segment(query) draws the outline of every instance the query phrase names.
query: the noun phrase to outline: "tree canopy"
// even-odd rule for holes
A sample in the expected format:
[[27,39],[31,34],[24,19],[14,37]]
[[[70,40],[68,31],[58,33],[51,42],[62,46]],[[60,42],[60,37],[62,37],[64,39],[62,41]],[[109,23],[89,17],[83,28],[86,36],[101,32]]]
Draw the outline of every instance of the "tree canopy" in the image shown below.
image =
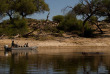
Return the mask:
[[109,19],[106,20],[110,20],[110,7],[109,3],[110,5],[110,0],[79,0],[79,3],[74,6],[75,7],[67,6],[64,10],[67,8],[71,8],[71,10],[69,12],[77,14],[75,15],[78,16],[82,17],[83,22],[82,25],[83,25],[82,29],[82,33],[83,37],[84,35],[85,29],[84,31],[87,22],[89,22],[97,26],[97,27],[100,31],[100,33],[104,33],[103,32],[98,24],[97,24],[99,17],[104,17],[102,16],[106,17],[105,16]]
[[18,13],[23,17],[27,17],[25,16],[30,15],[34,13],[38,13],[39,12],[40,13],[45,11],[49,11],[49,7],[48,4],[46,4],[44,0],[0,0],[0,14],[3,15],[4,15],[4,14],[9,16],[10,18],[11,19],[12,19],[14,14],[17,13]]
[[84,19],[83,24],[83,28],[82,32],[84,33],[84,27],[87,21],[93,16],[99,16],[99,14],[98,13],[104,10],[105,7],[103,1],[105,0],[80,0],[80,3],[77,4],[73,9],[73,10],[76,14],[77,15],[83,16],[83,21]]

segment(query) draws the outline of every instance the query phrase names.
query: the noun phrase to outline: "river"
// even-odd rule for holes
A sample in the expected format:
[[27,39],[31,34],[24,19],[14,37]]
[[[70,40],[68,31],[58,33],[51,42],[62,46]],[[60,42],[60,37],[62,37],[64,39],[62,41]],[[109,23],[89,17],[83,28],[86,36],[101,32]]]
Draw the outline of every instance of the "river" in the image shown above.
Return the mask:
[[[42,52],[44,53],[39,52],[35,54],[36,53],[32,54],[24,54],[26,53],[18,54],[10,54],[10,52],[8,56],[3,55],[4,53],[5,52],[1,50],[0,53],[1,54],[0,57],[0,74],[110,74],[110,55],[102,52],[85,52],[81,51],[80,53],[80,51],[76,52],[63,52],[57,53],[59,52],[53,53],[51,53],[55,51],[50,52],[48,52],[49,54]],[[44,48],[45,52],[47,50],[49,51],[49,49]],[[56,49],[52,49],[50,50],[55,50]],[[41,50],[43,51],[43,49]],[[60,48],[59,50],[61,50]]]

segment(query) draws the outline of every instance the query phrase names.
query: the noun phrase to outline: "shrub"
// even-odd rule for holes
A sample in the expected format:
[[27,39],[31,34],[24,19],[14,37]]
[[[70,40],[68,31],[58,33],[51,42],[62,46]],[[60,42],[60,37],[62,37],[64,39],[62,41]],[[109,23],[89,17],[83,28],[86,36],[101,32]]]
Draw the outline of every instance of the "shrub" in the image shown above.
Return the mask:
[[96,30],[93,30],[89,24],[86,24],[85,27],[84,36],[87,37],[92,37],[93,36],[93,32]]
[[58,22],[59,23],[63,21],[64,20],[64,16],[62,15],[59,15],[55,16],[52,18],[54,22]]
[[3,32],[3,28],[0,28],[0,36],[4,34]]
[[[9,22],[11,23],[4,27],[1,27],[0,32],[0,34],[6,34],[8,36],[14,36],[18,34],[22,35],[28,32],[28,28],[27,23],[25,19],[15,18]],[[7,23],[3,24],[6,25],[6,24]]]
[[80,31],[82,28],[82,21],[74,19],[68,19],[70,20],[66,20],[60,23],[60,26],[59,24],[58,29],[63,30],[67,32],[76,31]]
[[[71,17],[70,15],[66,15],[65,18],[65,20],[60,23],[60,24],[57,28],[60,30],[62,30],[66,32],[72,32],[73,33],[81,36],[82,34],[83,24],[82,26],[83,22],[82,20],[78,20],[75,16]],[[84,36],[88,37],[93,35],[93,33],[94,31],[88,23],[87,22],[84,28],[85,31]]]

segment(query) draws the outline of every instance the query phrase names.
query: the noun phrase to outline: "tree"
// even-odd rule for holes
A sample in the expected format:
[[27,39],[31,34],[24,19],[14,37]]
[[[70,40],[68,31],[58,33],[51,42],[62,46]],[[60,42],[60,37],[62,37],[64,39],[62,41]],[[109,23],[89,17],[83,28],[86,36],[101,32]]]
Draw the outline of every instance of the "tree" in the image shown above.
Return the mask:
[[108,21],[110,21],[110,0],[102,0],[103,6],[102,10],[100,10],[97,14],[97,15],[102,16],[104,16],[108,18]]
[[59,23],[64,20],[64,16],[62,15],[59,15],[55,16],[51,19],[54,21]]
[[4,15],[4,14],[10,17],[10,19],[12,19],[14,14],[19,13],[22,17],[26,17],[27,15],[31,15],[31,14],[40,12],[40,13],[45,11],[49,11],[48,3],[47,5],[44,0],[0,0],[0,14]]
[[6,4],[6,0],[0,0],[0,15],[2,19],[4,12],[5,14],[7,10],[8,12],[8,6],[10,5]]
[[6,0],[6,4],[9,6],[7,6],[8,8],[6,12],[6,16],[7,14],[12,21],[12,19],[14,14],[16,13],[15,8],[16,7],[15,4],[16,0]]
[[14,12],[15,14],[15,9],[14,11],[15,7],[15,1],[17,0],[0,0],[0,14],[2,15],[9,16],[10,19],[14,18],[13,17]]
[[99,30],[102,35],[103,33],[103,31],[98,24],[98,18],[96,16],[92,16],[88,21],[93,25],[93,24],[96,25],[96,26]]
[[37,10],[36,8],[36,12],[40,12],[49,11],[50,10],[48,4],[46,4],[44,0],[34,0],[34,2],[36,6]]
[[20,12],[19,13],[22,17],[26,17],[26,16],[31,14],[35,12],[36,8],[35,3],[34,5],[33,0],[17,0],[16,3],[16,9],[15,7],[16,12]]
[[31,14],[40,12],[49,11],[48,3],[47,5],[44,0],[17,0],[16,3],[16,12],[19,12],[20,15],[22,15],[22,17],[26,17],[26,16]]
[[84,35],[84,27],[87,21],[93,16],[95,16],[97,12],[103,9],[103,7],[102,0],[80,0],[80,3],[76,5],[73,9],[73,10],[76,14],[77,15],[83,16],[84,21],[83,22],[83,30],[82,31]]

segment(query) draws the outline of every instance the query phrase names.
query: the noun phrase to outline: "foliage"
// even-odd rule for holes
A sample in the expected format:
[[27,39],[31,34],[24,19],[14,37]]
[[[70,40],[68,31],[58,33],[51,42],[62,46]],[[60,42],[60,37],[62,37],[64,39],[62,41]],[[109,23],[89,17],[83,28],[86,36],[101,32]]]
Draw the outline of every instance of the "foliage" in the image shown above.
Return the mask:
[[91,37],[95,35],[93,34],[95,30],[94,31],[88,23],[86,23],[85,28],[84,36],[87,37]]
[[[78,20],[77,19],[76,17],[69,14],[68,14],[66,15],[65,16],[63,21],[62,21],[58,27],[58,29],[70,32],[74,30],[80,30],[81,28],[82,21]],[[79,27],[79,25],[80,25],[80,26]]]
[[4,15],[4,14],[10,17],[10,19],[12,19],[14,15],[14,14],[19,13],[22,17],[26,17],[27,15],[31,15],[31,14],[40,12],[49,11],[49,7],[48,4],[46,4],[44,0],[0,0],[0,15]]
[[64,16],[62,15],[59,15],[55,16],[51,19],[54,19],[52,20],[59,23],[63,21],[64,20]]
[[78,15],[82,15],[86,18],[88,16],[92,15],[96,15],[97,12],[103,9],[103,5],[102,0],[80,0],[80,4],[79,2],[73,9],[74,12]]
[[8,9],[8,4],[6,4],[6,0],[0,0],[0,18],[3,18],[3,13],[5,13]]
[[103,6],[99,12],[96,14],[100,16],[105,16],[110,17],[110,0],[101,0]]
[[[83,16],[83,21],[84,19],[83,23],[83,27],[82,32],[84,36],[85,32],[84,34],[85,30],[85,28],[84,28],[87,22],[88,21],[92,21],[90,22],[95,23],[95,25],[96,25],[99,30],[100,28],[100,32],[103,33],[103,31],[101,29],[95,22],[99,19],[94,17],[95,16],[99,16],[102,11],[105,11],[105,7],[103,1],[105,0],[80,0],[80,4],[79,2],[72,10],[73,11],[77,14],[75,15],[79,15]],[[101,16],[103,16],[102,14]]]
[[29,15],[35,12],[36,8],[35,3],[34,5],[33,0],[17,0],[16,3],[16,9],[15,7],[16,12],[20,12],[18,13],[24,17],[26,17],[26,15]]
[[[75,15],[74,15],[69,14],[65,15],[65,20],[61,22],[59,26],[57,28],[60,30],[67,32],[71,32],[75,34],[82,35],[82,33],[83,23],[82,25],[83,21],[82,20],[78,20]],[[84,36],[87,36],[85,37],[89,36],[88,37],[94,35],[93,34],[93,31],[91,27],[87,22],[84,28],[85,28]]]
[[95,16],[92,16],[89,20],[93,22],[97,22],[98,20],[99,19]]
[[3,34],[10,36],[14,36],[18,34],[23,35],[28,32],[28,30],[27,23],[25,19],[21,19],[18,17],[19,18],[15,18],[11,21],[9,22],[11,23],[4,27],[1,27],[0,32],[1,36]]
[[50,10],[48,4],[44,2],[46,1],[44,0],[34,0],[34,2],[36,6],[36,12],[40,12],[49,11]]

